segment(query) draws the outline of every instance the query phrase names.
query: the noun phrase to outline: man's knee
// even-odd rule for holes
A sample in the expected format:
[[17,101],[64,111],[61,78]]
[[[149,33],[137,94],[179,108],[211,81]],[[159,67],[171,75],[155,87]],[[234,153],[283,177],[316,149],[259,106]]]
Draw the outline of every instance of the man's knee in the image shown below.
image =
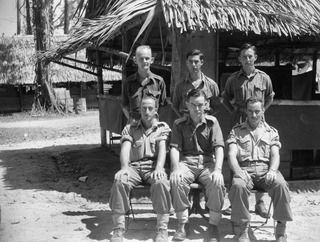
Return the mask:
[[244,180],[240,178],[233,178],[231,188],[233,190],[242,190],[246,188],[246,184]]

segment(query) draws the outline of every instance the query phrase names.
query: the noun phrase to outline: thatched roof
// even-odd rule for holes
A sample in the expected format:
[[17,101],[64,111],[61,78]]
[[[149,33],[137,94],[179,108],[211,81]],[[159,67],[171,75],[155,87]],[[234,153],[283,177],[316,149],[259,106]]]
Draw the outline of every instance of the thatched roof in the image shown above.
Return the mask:
[[137,23],[142,26],[138,35],[142,33],[154,18],[162,14],[164,18],[168,28],[173,28],[181,32],[200,30],[211,31],[222,30],[231,31],[236,30],[248,33],[249,32],[275,34],[279,36],[315,35],[320,33],[320,1],[314,0],[205,0],[120,0],[108,1],[90,0],[89,5],[95,3],[95,11],[88,14],[86,19],[74,30],[69,39],[62,43],[59,47],[46,52],[43,58],[47,60],[57,59],[66,54],[90,46],[100,46],[104,43],[127,31],[130,26],[137,26]]

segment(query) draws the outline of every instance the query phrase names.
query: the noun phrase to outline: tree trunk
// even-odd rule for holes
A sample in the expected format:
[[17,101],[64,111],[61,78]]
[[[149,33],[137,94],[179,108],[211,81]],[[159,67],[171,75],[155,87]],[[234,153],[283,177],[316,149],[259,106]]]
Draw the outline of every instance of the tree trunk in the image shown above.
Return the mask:
[[[33,15],[34,35],[36,52],[40,52],[48,50],[51,44],[52,28],[52,0],[33,0]],[[33,107],[34,111],[36,111],[50,108],[59,112],[62,110],[58,107],[56,98],[54,94],[53,89],[49,81],[49,70],[48,65],[38,59],[35,66],[37,88],[36,92],[35,101]]]
[[17,0],[16,4],[17,12],[17,35],[21,34],[21,20],[20,15],[21,17],[20,8],[20,0]]
[[30,6],[30,2],[29,0],[25,0],[26,2],[26,34],[28,35],[32,35],[31,19]]
[[69,16],[69,4],[68,0],[64,0],[64,34],[68,34],[69,32],[69,27],[70,23]]

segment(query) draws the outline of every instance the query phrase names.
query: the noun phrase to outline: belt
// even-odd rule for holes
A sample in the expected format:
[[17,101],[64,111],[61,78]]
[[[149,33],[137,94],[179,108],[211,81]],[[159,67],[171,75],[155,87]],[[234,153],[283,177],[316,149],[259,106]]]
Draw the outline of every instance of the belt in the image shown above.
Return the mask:
[[240,166],[255,166],[259,164],[264,164],[268,165],[268,163],[264,161],[259,160],[255,160],[251,161],[247,160],[246,161],[240,162]]
[[149,161],[150,160],[155,161],[156,159],[156,157],[146,157],[133,161],[130,162],[132,163],[144,161]]

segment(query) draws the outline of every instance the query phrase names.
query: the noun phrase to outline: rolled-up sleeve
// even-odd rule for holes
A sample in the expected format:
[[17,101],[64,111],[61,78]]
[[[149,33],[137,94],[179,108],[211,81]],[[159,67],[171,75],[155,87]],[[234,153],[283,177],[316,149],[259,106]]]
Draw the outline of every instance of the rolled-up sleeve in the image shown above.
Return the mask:
[[123,130],[121,136],[120,142],[121,144],[125,141],[133,142],[132,134],[131,131],[131,127],[130,125],[126,125]]
[[170,147],[174,147],[181,151],[182,149],[182,134],[178,124],[175,122],[174,122],[172,130],[171,140],[170,143]]
[[212,136],[212,144],[213,148],[217,147],[218,146],[224,147],[224,141],[222,132],[218,121],[216,120],[213,126],[212,133],[213,131]]
[[274,95],[275,95],[274,91],[273,90],[272,82],[269,76],[267,75],[265,76],[266,80],[266,87],[265,96],[265,100],[272,100]]
[[157,138],[157,141],[165,140],[168,141],[170,136],[171,130],[167,124],[163,125],[165,126],[159,128],[159,134]]
[[231,86],[232,80],[232,76],[228,78],[226,82],[225,87],[222,93],[222,98],[225,100],[229,101],[233,99],[232,84]]
[[234,129],[232,129],[229,134],[228,137],[228,139],[226,141],[226,145],[228,145],[233,144],[231,143],[237,144],[236,134],[235,133]]
[[271,140],[270,144],[270,148],[272,146],[278,146],[280,150],[281,147],[281,144],[279,136],[278,131],[274,130],[272,130]]

